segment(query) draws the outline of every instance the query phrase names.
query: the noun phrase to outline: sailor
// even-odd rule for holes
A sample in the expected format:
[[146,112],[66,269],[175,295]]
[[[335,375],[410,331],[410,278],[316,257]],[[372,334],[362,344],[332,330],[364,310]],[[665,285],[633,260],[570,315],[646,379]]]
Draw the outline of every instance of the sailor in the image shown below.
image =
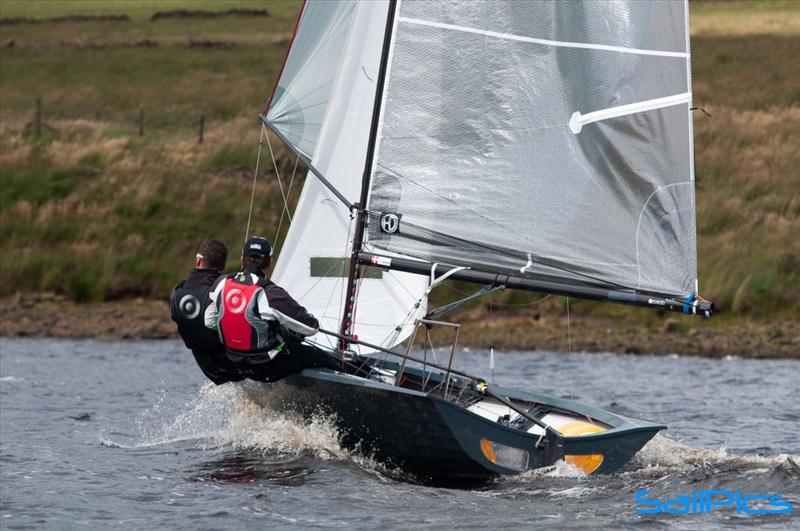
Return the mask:
[[204,240],[196,255],[195,269],[189,272],[188,277],[175,286],[170,297],[170,305],[172,320],[176,322],[178,330],[187,348],[191,350],[198,365],[204,374],[214,383],[218,385],[231,381],[239,381],[243,379],[225,354],[225,350],[216,333],[207,329],[204,320],[205,309],[210,303],[209,292],[223,272],[227,260],[228,250],[222,242],[215,240]]
[[309,367],[323,367],[338,368],[337,362],[324,352],[302,343],[303,338],[313,335],[317,332],[319,324],[316,318],[297,302],[284,290],[265,277],[271,265],[272,246],[265,237],[251,237],[244,245],[241,257],[241,271],[221,278],[214,287],[210,296],[212,303],[206,308],[205,323],[208,328],[217,331],[229,359],[246,378],[262,381],[275,381]]

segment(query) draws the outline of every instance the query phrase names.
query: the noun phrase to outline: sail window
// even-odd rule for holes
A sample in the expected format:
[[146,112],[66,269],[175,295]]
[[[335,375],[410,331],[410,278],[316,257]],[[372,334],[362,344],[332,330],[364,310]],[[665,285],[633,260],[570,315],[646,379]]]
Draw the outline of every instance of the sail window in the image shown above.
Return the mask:
[[[348,278],[349,259],[341,257],[310,257],[310,276],[313,278]],[[383,271],[379,268],[365,268],[361,278],[372,279],[381,279],[383,276]]]

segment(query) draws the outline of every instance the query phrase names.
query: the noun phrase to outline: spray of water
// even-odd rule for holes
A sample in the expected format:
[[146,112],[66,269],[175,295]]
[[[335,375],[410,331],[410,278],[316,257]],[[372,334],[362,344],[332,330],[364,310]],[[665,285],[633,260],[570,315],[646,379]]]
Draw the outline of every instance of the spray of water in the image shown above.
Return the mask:
[[[268,390],[238,385],[215,386],[208,383],[193,397],[180,403],[163,391],[149,408],[136,419],[132,443],[122,443],[106,437],[101,439],[102,445],[127,448],[140,448],[187,443],[205,450],[232,449],[258,453],[266,457],[275,456],[294,457],[305,455],[321,459],[346,460],[382,476],[388,472],[393,478],[398,472],[388,471],[358,451],[348,451],[341,446],[339,434],[331,417],[319,417],[307,421],[279,414],[262,406],[257,394]],[[774,457],[742,456],[730,453],[726,448],[712,450],[692,447],[672,440],[662,435],[656,435],[633,459],[628,470],[620,474],[630,478],[650,479],[722,467],[753,474],[779,469],[800,480],[800,456],[782,454]],[[574,466],[562,461],[553,466],[524,472],[513,480],[515,484],[554,479],[575,479],[591,478]],[[574,491],[564,491],[563,496],[571,496]]]
[[755,471],[786,467],[800,469],[800,456],[785,454],[770,457],[754,456],[743,456],[731,453],[725,447],[714,450],[692,447],[672,440],[660,434],[654,438],[633,457],[632,464],[638,468],[630,473],[645,476],[657,476],[672,472],[680,472],[695,469],[717,467],[738,467]]
[[197,395],[180,403],[164,391],[160,392],[152,406],[140,414],[135,420],[132,441],[119,442],[119,437],[101,437],[101,445],[128,448],[142,448],[191,442],[193,446],[208,450],[220,448],[243,450],[269,455],[310,455],[323,459],[348,459],[351,455],[341,447],[339,435],[331,419],[322,417],[304,421],[279,414],[264,408],[252,400],[251,392],[247,392],[240,386],[231,384],[220,386],[208,384],[200,389]]

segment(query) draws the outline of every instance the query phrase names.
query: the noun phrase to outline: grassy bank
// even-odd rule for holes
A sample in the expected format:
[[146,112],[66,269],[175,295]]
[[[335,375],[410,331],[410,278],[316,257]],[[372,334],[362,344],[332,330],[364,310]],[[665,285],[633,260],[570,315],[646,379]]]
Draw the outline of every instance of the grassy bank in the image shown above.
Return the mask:
[[[188,268],[198,241],[206,236],[237,243],[243,236],[259,133],[256,117],[262,108],[284,56],[299,2],[269,2],[269,17],[176,18],[149,20],[154,12],[171,8],[214,11],[218,2],[110,2],[54,2],[58,10],[52,16],[79,13],[104,14],[97,6],[106,5],[112,14],[129,13],[132,20],[2,25],[2,42],[14,44],[2,49],[0,132],[2,252],[0,259],[7,286],[2,292],[52,290],[83,302],[138,296],[164,297],[178,275]],[[265,168],[256,196],[255,231],[273,236],[281,204],[274,175]],[[46,16],[39,3],[3,2],[3,16]],[[44,128],[40,139],[30,133],[35,98],[42,99]],[[234,2],[223,7],[264,8],[264,2]],[[292,162],[277,142],[279,160],[290,172]],[[204,143],[198,144],[198,124],[201,114],[205,120]],[[139,112],[144,115],[143,136],[139,136]]]
[[[0,18],[43,18],[68,15],[129,15],[129,20],[0,24],[0,240],[1,296],[18,292],[55,291],[77,301],[117,300],[132,297],[162,297],[190,265],[195,248],[201,238],[216,237],[235,247],[243,237],[259,132],[256,120],[277,76],[300,2],[229,2],[223,7],[267,8],[270,16],[150,19],[155,12],[172,9],[221,10],[219,2],[24,2],[0,1]],[[800,2],[692,2],[694,102],[713,116],[695,115],[699,271],[702,295],[719,303],[723,318],[800,319],[800,120]],[[270,163],[262,165],[254,212],[255,231],[273,237],[282,204]],[[654,313],[573,301],[575,315],[623,316],[635,323],[654,323],[661,318]],[[534,294],[506,293],[494,296],[494,311],[513,318],[530,315],[532,307],[516,306],[537,299]],[[295,161],[274,141],[283,178],[287,181]],[[41,98],[44,127],[38,139],[32,134],[35,99]],[[561,315],[565,301],[551,298],[534,309]],[[206,120],[203,145],[197,142],[200,115]],[[485,302],[467,308],[467,312],[488,312]],[[291,197],[296,199],[301,179],[298,174]],[[139,136],[139,113],[144,115],[144,134]],[[443,290],[440,300],[459,293]]]
[[[499,316],[490,320],[478,308],[461,315],[462,328],[457,347],[485,351],[493,346],[500,353],[515,350],[532,350],[698,356],[721,358],[728,356],[768,359],[800,359],[800,320],[757,321],[744,318],[736,320],[716,320],[697,326],[697,322],[672,318],[648,323],[622,322],[615,318],[602,315],[573,316],[572,320],[557,312],[530,312],[526,314]],[[165,301],[148,298],[129,299],[91,304],[78,304],[52,292],[33,295],[17,295],[0,299],[0,332],[1,336],[124,339],[177,339],[178,335]],[[453,339],[451,328],[439,327],[432,330],[432,341],[437,348],[448,348]]]

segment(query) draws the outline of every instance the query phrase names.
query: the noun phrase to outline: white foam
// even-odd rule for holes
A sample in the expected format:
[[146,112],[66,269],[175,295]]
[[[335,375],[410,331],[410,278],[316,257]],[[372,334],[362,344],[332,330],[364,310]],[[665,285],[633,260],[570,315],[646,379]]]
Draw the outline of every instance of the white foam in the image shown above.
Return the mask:
[[555,489],[549,491],[550,498],[582,498],[601,491],[605,489],[601,487],[594,487],[583,485],[578,485],[559,490]]
[[632,462],[643,467],[630,473],[644,475],[661,475],[669,471],[682,471],[699,468],[722,465],[736,465],[753,467],[752,473],[765,468],[770,469],[793,462],[796,467],[800,461],[800,456],[785,454],[770,457],[754,456],[743,456],[730,453],[726,448],[713,449],[696,448],[677,442],[658,434],[633,457]]
[[164,415],[166,409],[173,411],[175,409],[165,407],[164,398],[158,401],[149,412],[141,417],[138,422],[142,436],[137,443],[138,447],[171,444],[194,440],[203,441],[202,447],[207,450],[210,446],[243,449],[269,454],[280,453],[296,454],[308,453],[323,459],[333,458],[344,459],[349,455],[340,445],[338,433],[331,419],[319,418],[306,422],[280,415],[257,404],[240,386],[230,384],[219,386],[208,384],[200,389],[198,396],[179,409],[177,414]]
[[556,462],[554,465],[531,470],[522,473],[519,477],[524,478],[528,477],[533,478],[540,478],[544,477],[549,478],[582,478],[589,477],[583,471],[573,464],[561,460]]

